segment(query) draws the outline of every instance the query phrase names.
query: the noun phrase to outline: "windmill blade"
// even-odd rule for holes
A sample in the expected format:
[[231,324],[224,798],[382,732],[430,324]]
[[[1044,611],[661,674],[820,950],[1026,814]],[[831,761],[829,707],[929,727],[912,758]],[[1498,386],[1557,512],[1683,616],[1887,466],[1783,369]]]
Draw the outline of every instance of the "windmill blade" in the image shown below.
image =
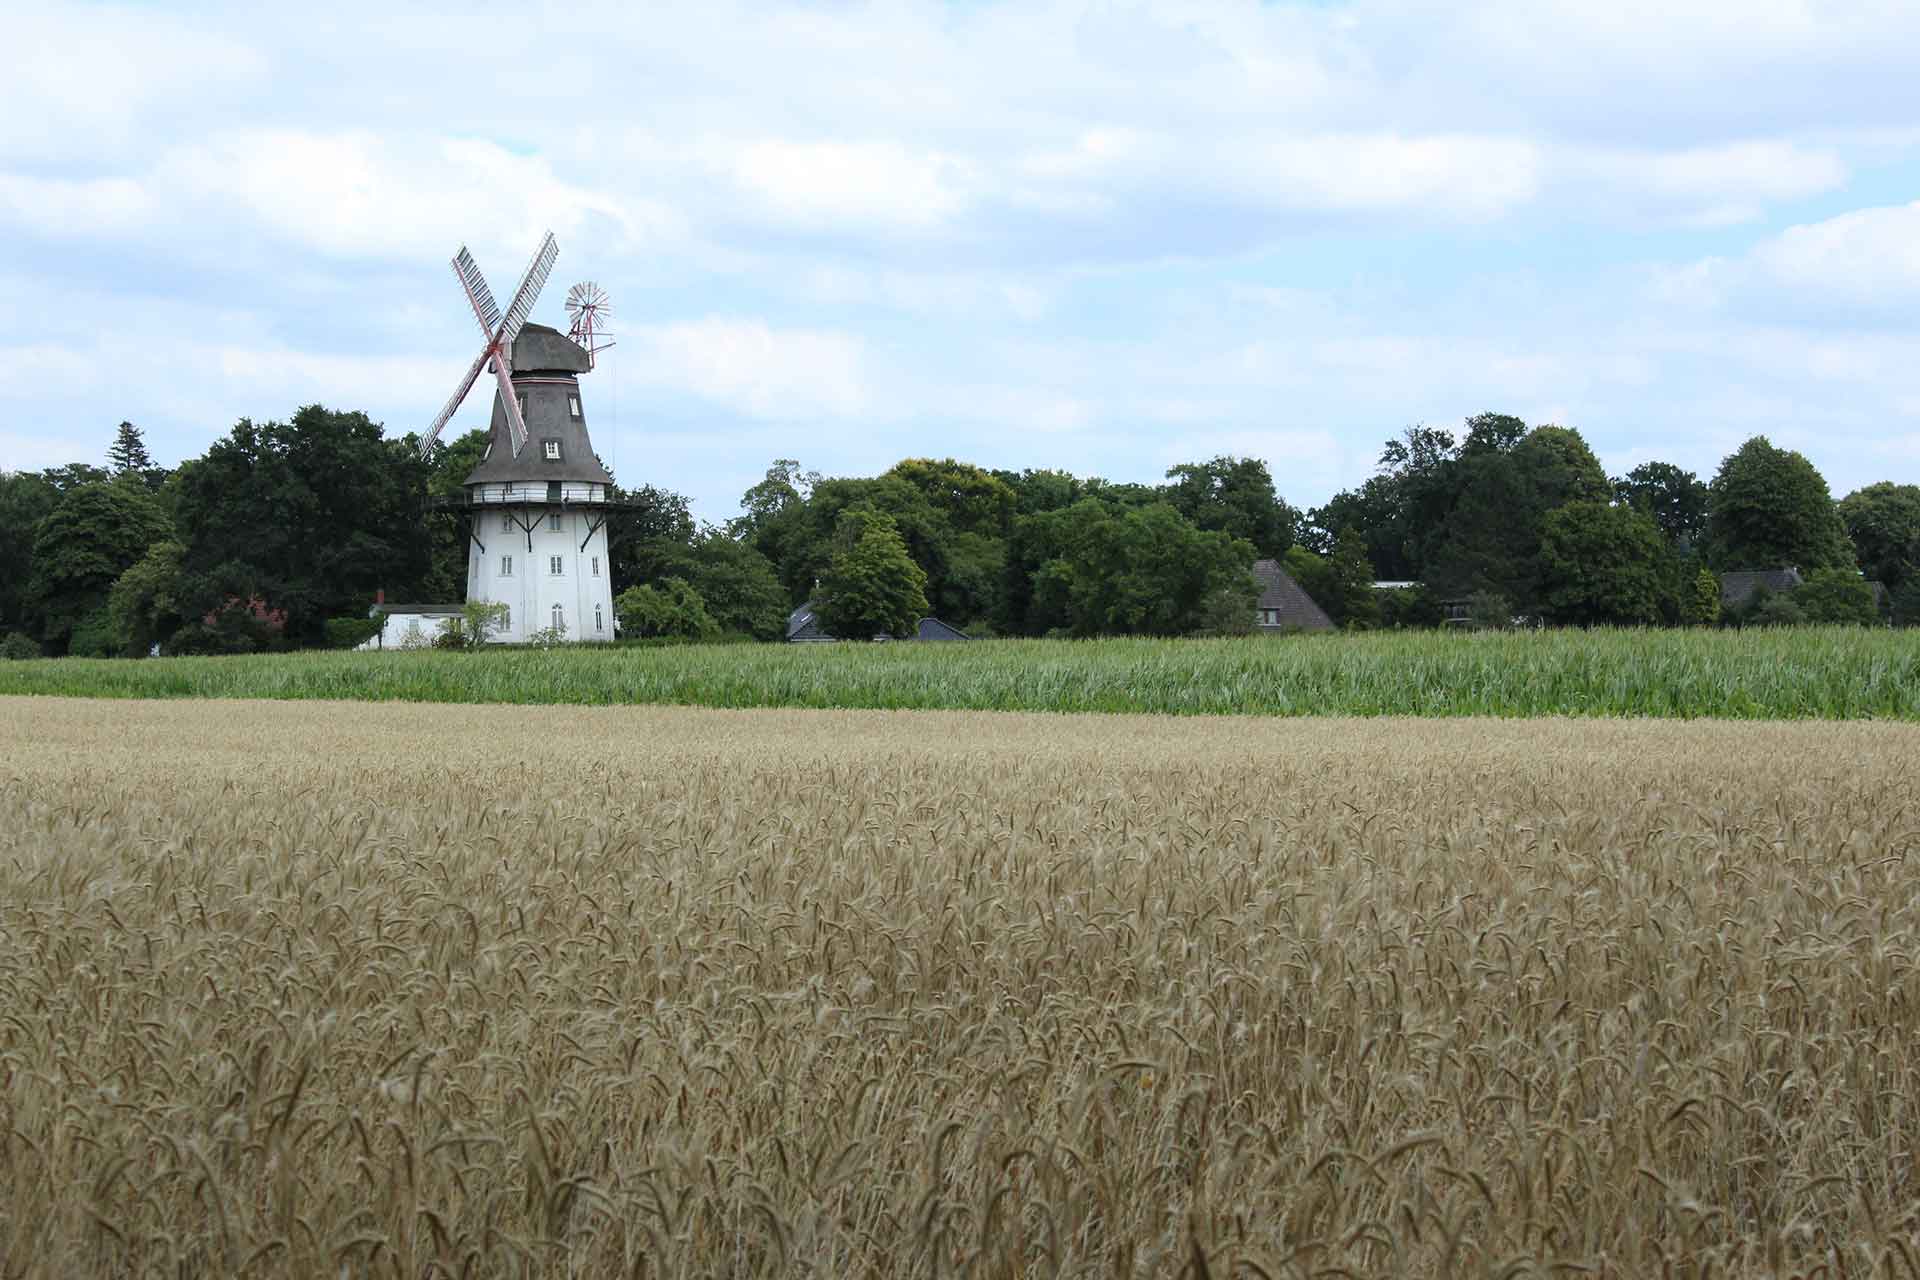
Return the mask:
[[528,440],[528,430],[520,411],[517,394],[512,384],[504,361],[496,360],[493,367],[498,384],[504,412],[508,425],[513,456],[517,458]]
[[484,277],[466,246],[462,245],[458,253],[452,260],[452,266],[465,292],[486,337],[492,339],[502,316]]
[[558,252],[557,241],[550,230],[544,237],[529,264],[513,299],[507,310],[499,332],[499,340],[510,358],[511,346],[527,317],[557,258]]
[[466,373],[457,390],[422,437],[419,446],[420,455],[425,457],[445,425],[458,409],[471,389],[490,353],[483,350]]

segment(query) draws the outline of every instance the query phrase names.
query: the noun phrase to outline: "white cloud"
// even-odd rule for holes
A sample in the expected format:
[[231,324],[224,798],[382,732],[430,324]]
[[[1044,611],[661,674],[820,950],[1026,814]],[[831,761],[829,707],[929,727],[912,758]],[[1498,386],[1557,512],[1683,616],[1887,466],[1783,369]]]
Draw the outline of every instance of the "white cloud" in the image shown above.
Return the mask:
[[135,180],[118,177],[86,179],[41,178],[0,173],[0,223],[9,223],[49,237],[85,236],[134,230],[151,213],[152,201],[145,187]]
[[879,227],[924,228],[947,222],[964,210],[969,201],[968,189],[974,180],[971,164],[953,155],[911,148],[895,142],[805,142],[769,138],[747,144],[733,156],[731,178],[770,214],[811,227],[828,227],[847,222]]
[[847,418],[861,416],[870,406],[863,343],[854,335],[834,331],[772,328],[763,321],[715,316],[699,320],[642,328],[623,335],[625,376],[650,386],[692,394],[754,417],[803,420],[815,417]]
[[1493,217],[1534,198],[1540,184],[1540,153],[1533,143],[1513,138],[1441,134],[1413,136],[1372,134],[1315,136],[1266,141],[1220,157],[1222,176],[1233,175],[1269,203],[1282,207],[1358,211],[1403,209],[1469,217]]
[[1865,301],[1920,298],[1920,201],[1908,205],[1858,210],[1816,223],[1792,227],[1758,246],[1752,255],[1754,263],[1772,279],[1790,287]]
[[462,242],[515,257],[481,265],[503,277],[518,270],[546,228],[562,236],[579,230],[596,214],[617,232],[643,239],[668,227],[673,219],[657,206],[635,207],[557,177],[548,159],[515,154],[494,143],[477,139],[271,130],[233,133],[169,153],[159,165],[159,176],[178,205],[204,209],[210,201],[240,206],[273,233],[332,255],[384,258],[442,257]]

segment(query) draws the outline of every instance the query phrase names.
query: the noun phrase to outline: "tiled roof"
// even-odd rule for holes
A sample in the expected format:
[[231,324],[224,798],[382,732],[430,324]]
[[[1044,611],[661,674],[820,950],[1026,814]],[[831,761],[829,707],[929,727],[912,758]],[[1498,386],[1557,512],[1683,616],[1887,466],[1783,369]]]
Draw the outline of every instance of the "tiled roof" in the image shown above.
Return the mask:
[[917,627],[916,639],[923,641],[965,641],[970,639],[964,632],[937,618],[927,617],[920,620]]
[[[1255,561],[1252,572],[1263,588],[1256,606],[1261,610],[1259,626],[1266,629],[1293,628],[1304,630],[1333,630],[1334,623],[1325,612],[1274,559]],[[1279,621],[1265,622],[1265,610],[1277,610]]]
[[1803,580],[1796,567],[1786,567],[1778,569],[1730,571],[1721,576],[1721,595],[1723,607],[1743,604],[1762,586],[1774,593],[1790,592],[1802,584]]

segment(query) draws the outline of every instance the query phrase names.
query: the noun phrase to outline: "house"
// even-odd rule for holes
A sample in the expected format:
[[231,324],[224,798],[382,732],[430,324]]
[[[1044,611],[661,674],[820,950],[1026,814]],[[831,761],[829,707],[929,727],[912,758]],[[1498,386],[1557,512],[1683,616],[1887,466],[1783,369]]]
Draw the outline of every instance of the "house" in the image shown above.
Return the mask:
[[1732,571],[1722,574],[1720,580],[1722,610],[1733,610],[1745,606],[1754,594],[1763,587],[1773,594],[1786,594],[1803,584],[1804,579],[1796,567],[1790,566],[1776,569]]
[[413,648],[431,645],[452,620],[461,619],[465,608],[460,604],[392,604],[376,603],[369,612],[370,617],[383,615],[381,630],[357,647],[362,650]]
[[[819,643],[834,642],[837,638],[826,632],[820,623],[811,602],[794,609],[789,617],[785,637],[788,643]],[[968,636],[959,629],[936,618],[929,617],[920,619],[911,640],[940,642],[969,640]],[[875,641],[891,640],[889,636],[874,636]]]
[[1333,630],[1335,625],[1327,614],[1281,566],[1277,560],[1265,559],[1254,562],[1253,574],[1261,587],[1257,608],[1255,631],[1275,634],[1285,630]]

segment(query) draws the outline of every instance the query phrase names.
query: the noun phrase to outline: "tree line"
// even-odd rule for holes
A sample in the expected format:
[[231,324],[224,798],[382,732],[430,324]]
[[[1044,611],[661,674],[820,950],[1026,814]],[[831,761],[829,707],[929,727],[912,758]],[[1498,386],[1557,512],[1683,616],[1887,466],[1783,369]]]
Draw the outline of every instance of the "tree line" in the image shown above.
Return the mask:
[[[1279,559],[1339,625],[1354,628],[1436,625],[1451,613],[1499,626],[1518,616],[1571,625],[1920,620],[1920,487],[1883,481],[1835,500],[1809,460],[1756,436],[1727,458],[1710,482],[1662,461],[1610,478],[1576,430],[1484,413],[1454,432],[1418,426],[1387,442],[1367,482],[1305,512],[1283,500],[1265,461],[1227,456],[1172,467],[1159,485],[1115,482],[1048,469],[991,470],[951,459],[906,459],[877,477],[827,477],[780,459],[741,498],[742,515],[723,524],[696,522],[684,497],[655,485],[615,489],[622,506],[609,523],[616,608],[628,636],[779,638],[792,608],[809,602],[832,635],[903,634],[928,613],[978,635],[1221,634],[1251,629],[1257,596],[1252,560]],[[482,430],[419,452],[416,436],[390,437],[364,414],[306,406],[284,422],[242,422],[178,469],[156,467],[136,426],[120,423],[105,468],[84,464],[0,475],[0,640],[9,656],[232,652],[356,643],[377,589],[393,600],[456,602],[465,592],[466,530],[452,500],[486,447]],[[1719,573],[1791,565],[1807,585],[1720,617]]]

